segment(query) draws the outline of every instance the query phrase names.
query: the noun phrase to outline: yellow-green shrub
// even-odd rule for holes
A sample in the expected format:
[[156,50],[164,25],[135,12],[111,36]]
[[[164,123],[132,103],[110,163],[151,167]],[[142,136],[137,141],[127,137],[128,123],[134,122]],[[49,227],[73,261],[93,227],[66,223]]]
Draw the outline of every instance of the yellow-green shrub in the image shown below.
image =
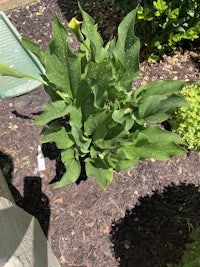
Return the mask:
[[175,110],[170,119],[169,118],[169,122],[171,126],[173,131],[179,134],[185,141],[188,145],[188,148],[191,149],[198,151],[199,154],[200,152],[200,84],[196,84],[198,85],[195,85],[183,88],[181,92],[182,96],[187,100],[190,106],[190,108],[183,107]]

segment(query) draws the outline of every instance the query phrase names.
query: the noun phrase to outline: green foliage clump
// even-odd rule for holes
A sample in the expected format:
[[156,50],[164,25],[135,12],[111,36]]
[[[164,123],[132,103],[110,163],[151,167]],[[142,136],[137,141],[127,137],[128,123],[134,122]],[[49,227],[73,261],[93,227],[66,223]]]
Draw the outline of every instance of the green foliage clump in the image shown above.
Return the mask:
[[197,0],[181,0],[177,1],[161,0],[157,0],[155,1],[142,1],[141,5],[138,7],[137,14],[138,21],[136,31],[142,39],[143,43],[147,45],[147,48],[150,53],[153,53],[158,55],[168,51],[175,50],[181,43],[181,41],[186,40],[193,41],[199,38],[200,30],[200,23],[199,19],[200,15],[200,10],[199,5]]
[[190,237],[192,240],[192,242],[186,244],[186,248],[180,263],[176,264],[168,264],[168,267],[200,267],[200,229],[198,226],[198,228],[192,231],[190,235]]
[[[85,170],[87,176],[92,176],[102,188],[106,188],[107,184],[112,181],[114,171],[120,172],[133,166],[140,160],[151,158],[163,160],[186,153],[182,146],[186,143],[176,134],[160,128],[156,125],[168,119],[173,109],[177,107],[188,106],[187,102],[178,93],[184,85],[182,81],[169,80],[152,82],[144,85],[133,92],[132,83],[139,75],[139,62],[140,40],[135,36],[134,29],[136,10],[132,10],[123,20],[118,27],[118,38],[111,40],[105,45],[93,18],[82,9],[79,5],[83,20],[82,22],[73,18],[68,25],[80,42],[80,46],[77,52],[71,51],[69,44],[69,34],[56,15],[52,25],[53,31],[53,38],[46,51],[42,52],[37,44],[24,39],[23,44],[30,50],[37,55],[46,70],[46,74],[42,76],[46,92],[51,96],[51,103],[47,105],[44,112],[34,121],[34,125],[44,125],[42,132],[42,143],[54,142],[61,153],[61,159],[65,167],[66,171],[56,186],[58,188],[77,181],[82,171]],[[27,75],[4,66],[0,64],[0,73],[22,77]]]
[[200,86],[199,84],[191,86],[182,88],[181,95],[186,99],[190,106],[190,108],[183,107],[174,111],[174,112],[169,120],[169,122],[171,126],[173,131],[180,135],[187,144],[189,149],[193,149],[199,152],[200,152]]

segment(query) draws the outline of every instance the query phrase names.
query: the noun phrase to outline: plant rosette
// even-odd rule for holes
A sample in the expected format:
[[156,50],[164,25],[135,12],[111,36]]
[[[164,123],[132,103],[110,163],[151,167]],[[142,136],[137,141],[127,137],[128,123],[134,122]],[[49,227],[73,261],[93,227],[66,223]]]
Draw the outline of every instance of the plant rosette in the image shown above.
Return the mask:
[[[46,70],[46,74],[42,77],[46,92],[51,96],[51,103],[47,105],[43,113],[34,121],[34,125],[44,125],[42,132],[42,143],[54,142],[61,151],[61,158],[66,170],[60,181],[56,184],[55,189],[77,181],[81,173],[81,169],[83,165],[87,176],[92,176],[104,190],[112,180],[114,171],[120,172],[134,166],[140,160],[151,158],[159,160],[165,160],[169,158],[187,152],[181,147],[186,143],[176,134],[159,128],[157,124],[168,119],[173,109],[177,107],[188,106],[187,102],[178,93],[183,86],[184,82],[171,80],[152,82],[141,87],[133,93],[132,83],[139,75],[139,60],[140,42],[134,32],[134,25],[136,14],[136,10],[131,11],[123,20],[118,27],[118,40],[113,39],[105,45],[98,31],[97,25],[94,20],[79,6],[83,21],[72,19],[69,26],[76,36],[80,43],[79,50],[75,53],[69,49],[69,36],[67,31],[56,16],[52,24],[53,32],[53,39],[45,52],[41,52],[38,45],[23,39],[24,46],[37,55]],[[17,76],[23,75],[18,71]],[[4,76],[6,71],[4,67]]]

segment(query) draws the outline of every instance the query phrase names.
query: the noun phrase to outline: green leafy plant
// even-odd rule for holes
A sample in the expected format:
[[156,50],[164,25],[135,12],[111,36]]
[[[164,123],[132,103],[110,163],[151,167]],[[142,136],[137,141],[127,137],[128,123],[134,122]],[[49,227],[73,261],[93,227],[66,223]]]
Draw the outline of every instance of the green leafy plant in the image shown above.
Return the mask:
[[184,82],[171,80],[152,82],[141,87],[133,93],[132,82],[137,78],[139,71],[139,58],[140,42],[134,32],[134,25],[136,14],[136,10],[131,11],[120,24],[118,30],[118,40],[113,39],[105,45],[98,31],[97,26],[92,18],[79,6],[84,21],[79,21],[74,18],[70,21],[69,26],[80,42],[79,50],[75,53],[69,49],[69,34],[56,16],[52,24],[54,37],[47,50],[43,53],[36,44],[26,40],[23,41],[24,45],[38,56],[46,70],[46,74],[43,78],[46,92],[50,95],[52,102],[46,106],[45,111],[35,120],[34,125],[45,125],[42,131],[42,143],[54,142],[61,151],[61,159],[66,168],[66,172],[54,188],[58,188],[76,181],[80,176],[83,165],[88,176],[94,177],[99,185],[105,189],[108,183],[112,181],[114,171],[120,172],[133,166],[140,160],[150,158],[164,160],[186,152],[181,146],[186,143],[176,134],[159,128],[156,124],[168,119],[172,110],[176,107],[188,106],[187,102],[177,94],[183,86]]
[[185,251],[181,260],[180,263],[176,264],[168,264],[168,267],[200,267],[200,229],[199,227],[197,228],[191,232],[190,237],[192,241],[191,243],[188,243],[187,242]]
[[[199,5],[197,0],[181,0],[179,1],[159,0],[154,1],[142,2],[137,11],[137,19],[139,20],[137,26],[137,32],[141,37],[144,44],[146,44],[149,53],[152,53],[152,56],[160,55],[167,51],[175,50],[179,46],[181,41],[186,40],[193,41],[199,38],[200,30],[200,23],[199,19],[200,13]],[[148,26],[149,31],[145,31]]]
[[174,111],[172,115],[169,120],[169,122],[171,126],[173,131],[180,135],[183,139],[188,145],[188,148],[191,149],[198,151],[200,154],[200,84],[196,84],[198,85],[195,85],[184,87],[182,91],[181,90],[181,95],[186,99],[190,106],[190,108],[183,107]]

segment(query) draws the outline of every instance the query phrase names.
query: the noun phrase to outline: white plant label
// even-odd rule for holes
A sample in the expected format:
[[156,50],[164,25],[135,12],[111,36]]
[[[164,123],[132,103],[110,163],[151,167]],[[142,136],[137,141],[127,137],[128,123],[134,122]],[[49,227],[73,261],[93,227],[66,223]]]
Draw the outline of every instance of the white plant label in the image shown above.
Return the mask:
[[38,163],[38,171],[44,171],[46,169],[45,166],[45,162],[44,157],[41,146],[39,144],[38,146],[38,153],[37,157]]

